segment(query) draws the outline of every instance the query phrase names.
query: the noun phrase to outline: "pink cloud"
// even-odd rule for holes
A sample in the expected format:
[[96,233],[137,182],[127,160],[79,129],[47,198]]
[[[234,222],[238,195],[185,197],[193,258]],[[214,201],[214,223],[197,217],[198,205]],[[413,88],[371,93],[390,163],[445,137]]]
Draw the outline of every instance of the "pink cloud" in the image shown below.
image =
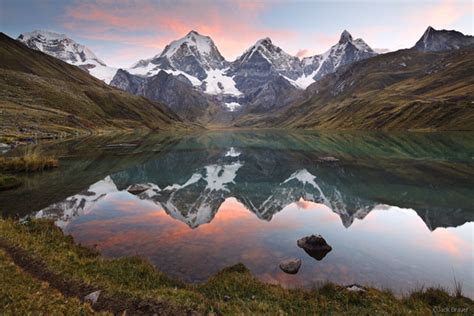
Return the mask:
[[65,17],[62,23],[64,27],[72,31],[79,32],[82,37],[93,39],[100,39],[130,45],[137,45],[149,47],[162,48],[171,41],[183,36],[191,30],[195,30],[202,34],[211,36],[223,55],[230,59],[234,58],[260,38],[269,36],[278,41],[284,42],[296,35],[292,31],[281,29],[271,29],[257,26],[257,17],[269,2],[258,2],[238,0],[207,3],[203,1],[165,1],[157,2],[149,0],[143,0],[138,3],[123,0],[111,3],[110,1],[80,2],[67,8]]
[[300,49],[296,54],[296,56],[300,58],[310,56],[309,50],[307,49]]
[[448,27],[461,18],[468,14],[472,14],[472,3],[452,0],[444,0],[439,3],[433,6],[427,10],[423,12],[419,12],[409,17],[411,23],[424,26],[430,25],[436,28],[437,27],[441,28]]
[[182,37],[191,30],[195,30],[202,34],[211,36],[221,52],[228,60],[234,59],[259,39],[268,36],[279,46],[289,53],[302,57],[323,53],[337,42],[342,31],[346,26],[355,38],[362,38],[372,47],[379,47],[395,49],[409,47],[416,42],[428,25],[438,28],[450,28],[472,12],[472,4],[468,1],[464,2],[451,0],[419,3],[410,6],[409,14],[400,17],[395,24],[381,23],[351,27],[347,21],[334,21],[334,26],[343,23],[338,30],[324,32],[318,31],[318,21],[314,21],[314,28],[307,28],[297,31],[297,27],[281,26],[266,26],[264,17],[276,7],[286,2],[277,0],[163,0],[159,1],[149,0],[120,0],[116,1],[106,0],[78,1],[68,6],[61,20],[61,25],[75,35],[88,39],[107,41],[117,46],[110,58],[117,63],[128,64],[133,61],[128,57],[135,51],[138,58],[150,57],[160,51],[171,41]]
[[448,29],[452,28],[454,23],[466,16],[472,14],[472,3],[468,1],[443,0],[438,3],[428,6],[422,6],[411,14],[407,16],[404,22],[405,27],[398,30],[394,30],[398,36],[400,42],[409,38],[414,44],[422,35],[428,26],[432,26],[436,29]]

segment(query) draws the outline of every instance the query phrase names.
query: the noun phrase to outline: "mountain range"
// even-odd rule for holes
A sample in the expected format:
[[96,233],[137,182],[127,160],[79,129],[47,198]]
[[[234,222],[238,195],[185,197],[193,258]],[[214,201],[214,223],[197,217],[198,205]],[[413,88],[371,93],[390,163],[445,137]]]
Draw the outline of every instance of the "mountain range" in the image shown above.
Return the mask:
[[205,126],[324,128],[374,129],[474,129],[471,103],[474,92],[472,54],[474,38],[456,31],[436,30],[429,26],[420,39],[412,48],[380,54],[361,39],[354,39],[349,32],[343,31],[338,42],[323,54],[300,59],[287,53],[267,38],[260,39],[233,61],[226,61],[211,38],[192,31],[183,37],[170,43],[158,54],[148,59],[138,61],[129,68],[119,69],[109,67],[89,49],[64,35],[45,31],[36,31],[19,35],[18,40],[33,49],[38,50],[79,67],[114,87],[145,98],[163,103],[183,120]]

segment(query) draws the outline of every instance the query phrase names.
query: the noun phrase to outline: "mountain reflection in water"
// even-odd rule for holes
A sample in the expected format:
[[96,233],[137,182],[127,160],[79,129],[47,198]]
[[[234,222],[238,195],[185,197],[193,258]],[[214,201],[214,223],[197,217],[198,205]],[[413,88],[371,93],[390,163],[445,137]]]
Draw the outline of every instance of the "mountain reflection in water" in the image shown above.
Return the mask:
[[[123,167],[107,173],[69,197],[60,199],[36,212],[34,216],[54,218],[59,226],[81,243],[96,246],[106,255],[116,257],[138,254],[147,258],[164,272],[189,281],[203,281],[224,267],[243,261],[259,279],[289,286],[307,286],[327,280],[343,284],[362,283],[403,291],[422,285],[439,285],[452,286],[453,274],[464,281],[464,291],[472,297],[474,291],[474,278],[472,270],[474,203],[473,136],[461,139],[457,136],[405,134],[396,137],[382,134],[340,134],[223,132],[194,135],[174,140],[170,146],[155,152],[140,147],[123,155],[135,159]],[[334,249],[321,261],[316,261],[296,246],[296,239],[313,234],[321,234]],[[288,275],[278,270],[279,261],[291,257],[302,258],[303,264],[297,275]],[[107,153],[104,157],[91,159],[84,171],[92,174],[94,167],[110,159],[123,159],[116,153]],[[126,191],[133,184],[145,184],[150,188],[136,196]]]

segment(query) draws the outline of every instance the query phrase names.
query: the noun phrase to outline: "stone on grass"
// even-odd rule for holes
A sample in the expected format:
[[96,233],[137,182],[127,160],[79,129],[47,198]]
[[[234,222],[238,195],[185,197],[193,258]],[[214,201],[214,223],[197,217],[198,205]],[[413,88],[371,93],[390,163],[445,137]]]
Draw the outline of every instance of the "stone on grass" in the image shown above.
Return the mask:
[[98,291],[93,292],[84,297],[84,301],[89,301],[93,306],[96,303],[100,295],[101,291],[102,290],[98,290]]

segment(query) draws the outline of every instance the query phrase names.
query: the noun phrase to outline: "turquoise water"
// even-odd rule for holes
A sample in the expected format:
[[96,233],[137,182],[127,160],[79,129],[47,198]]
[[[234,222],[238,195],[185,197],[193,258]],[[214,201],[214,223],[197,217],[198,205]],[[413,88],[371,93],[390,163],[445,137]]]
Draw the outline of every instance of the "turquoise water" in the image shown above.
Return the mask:
[[[163,272],[187,281],[201,282],[227,266],[243,261],[259,279],[288,286],[312,286],[328,281],[344,284],[360,283],[390,289],[400,293],[422,286],[453,286],[453,277],[463,280],[465,293],[472,297],[474,293],[473,257],[474,207],[474,135],[469,133],[325,133],[277,131],[227,131],[175,136],[170,134],[92,138],[43,145],[43,150],[59,155],[61,167],[56,170],[27,177],[24,186],[15,191],[0,193],[1,212],[7,216],[17,214],[51,218],[78,242],[97,248],[106,256],[115,257],[139,255],[147,258]],[[321,234],[333,248],[321,261],[315,260],[296,245],[296,240],[311,234]],[[284,274],[278,267],[281,260],[293,257],[302,259],[302,266],[297,275]],[[126,190],[132,184],[146,184],[149,189],[136,196]],[[118,143],[134,144],[132,146],[106,146]]]

